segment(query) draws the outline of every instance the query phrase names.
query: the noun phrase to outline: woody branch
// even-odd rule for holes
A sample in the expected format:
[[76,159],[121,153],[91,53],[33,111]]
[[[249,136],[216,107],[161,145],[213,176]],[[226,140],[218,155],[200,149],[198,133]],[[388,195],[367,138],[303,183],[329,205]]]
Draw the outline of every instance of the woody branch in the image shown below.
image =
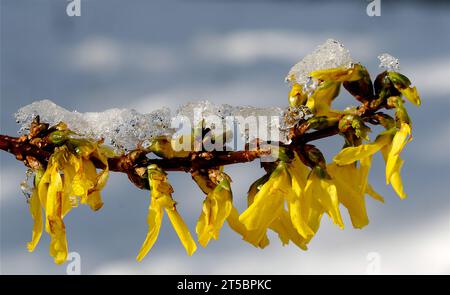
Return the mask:
[[[253,150],[235,151],[213,151],[207,152],[203,151],[195,152],[191,152],[188,157],[165,159],[166,158],[155,159],[151,159],[146,156],[149,152],[142,148],[138,148],[125,154],[108,159],[109,170],[116,172],[125,173],[133,184],[139,188],[144,189],[148,189],[148,184],[139,174],[140,169],[144,168],[151,164],[156,164],[164,170],[169,171],[173,171],[192,172],[201,169],[206,169],[233,164],[250,162],[267,154],[267,150],[262,149],[259,147]],[[56,146],[56,145],[45,139],[45,135],[49,133],[48,124],[40,123],[31,128],[29,134],[18,137],[14,137],[6,135],[0,135],[0,149],[9,153],[15,156],[17,160],[21,161],[27,166],[33,168],[40,165],[45,167]],[[279,145],[291,150],[299,150],[309,142],[336,135],[339,133],[338,123],[342,115],[337,118],[336,123],[320,130],[310,131],[311,126],[308,121],[304,121],[290,130],[290,136],[292,140],[290,144],[278,143]],[[369,103],[363,102],[357,109],[357,114],[366,121],[373,124],[377,124],[376,113],[383,106],[377,106],[371,107]],[[97,168],[104,168],[100,161],[93,161]]]

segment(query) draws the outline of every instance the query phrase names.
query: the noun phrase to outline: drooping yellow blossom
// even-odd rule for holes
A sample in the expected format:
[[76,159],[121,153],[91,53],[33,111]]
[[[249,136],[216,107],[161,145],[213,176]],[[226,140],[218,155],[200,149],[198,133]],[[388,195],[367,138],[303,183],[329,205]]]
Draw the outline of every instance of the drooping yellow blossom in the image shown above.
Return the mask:
[[[302,249],[307,250],[307,244],[314,233],[306,223],[302,216],[303,212],[299,203],[302,201],[302,195],[296,195],[299,191],[294,191],[293,186],[303,190],[303,186],[300,182],[306,183],[306,178],[303,180],[294,180],[294,177],[290,174],[291,169],[303,168],[289,163],[280,162],[273,172],[256,181],[250,188],[248,196],[249,207],[242,214],[239,219],[244,224],[246,231],[243,235],[244,239],[259,248],[263,248],[269,244],[267,236],[267,229],[270,229],[277,233],[280,239],[284,245],[291,241]],[[284,207],[287,202],[288,210]]]
[[[63,219],[66,214],[74,207],[78,206],[78,196],[82,203],[88,204],[93,210],[97,210],[103,205],[99,192],[104,186],[108,177],[107,159],[107,155],[102,148],[95,143],[89,153],[79,154],[76,149],[70,149],[65,145],[58,147],[50,158],[45,172],[38,170],[36,173],[33,192],[30,201],[30,212],[34,221],[32,240],[28,243],[27,247],[30,252],[34,250],[40,238],[42,232],[43,226],[41,207],[45,210],[45,228],[51,239],[50,244],[50,254],[54,259],[55,263],[60,264],[66,262],[68,250],[65,225]],[[97,175],[96,169],[89,157],[95,157],[104,163],[107,167]],[[86,149],[81,145],[76,148]]]
[[[316,166],[310,175],[307,181],[305,189],[305,198],[310,200],[315,198],[320,205],[323,209],[323,211],[327,213],[335,224],[342,228],[344,227],[339,208],[339,200],[337,196],[337,190],[335,184],[329,179],[321,173],[320,168]],[[317,210],[317,206],[313,206],[316,202],[312,202],[310,208]]]
[[228,218],[233,207],[232,202],[232,194],[230,184],[228,177],[222,176],[218,184],[208,193],[206,198],[203,203],[201,215],[200,216],[196,228],[199,243],[204,247],[206,247],[211,238],[218,239],[219,237],[220,230],[223,224]]
[[280,215],[283,208],[285,196],[292,193],[291,186],[291,181],[286,168],[286,164],[281,161],[271,174],[267,182],[263,184],[257,193],[255,194],[254,199],[250,206],[242,213],[239,219],[245,226],[250,231],[255,233],[254,241],[260,241],[266,230],[275,219]]
[[400,154],[404,147],[408,142],[412,140],[411,133],[411,129],[409,125],[405,123],[401,123],[400,129],[395,135],[391,143],[382,148],[381,152],[386,163],[386,184],[391,184],[394,189],[399,196],[403,199],[407,197],[406,193],[404,192],[403,185],[400,174],[401,169],[404,161],[400,158]]
[[359,168],[356,167],[355,163],[340,166],[335,163],[331,163],[327,166],[327,170],[336,186],[339,202],[343,204],[348,210],[352,223],[355,228],[362,228],[369,223],[365,203],[365,193],[377,200],[383,202],[384,200],[381,196],[374,191],[368,182],[368,172],[370,168],[371,156],[361,159]]
[[347,165],[357,161],[364,161],[380,150],[384,157],[386,164],[386,181],[388,185],[390,183],[400,198],[404,199],[406,197],[400,175],[400,171],[403,163],[403,161],[400,157],[400,153],[408,141],[410,141],[411,129],[408,123],[401,122],[399,130],[393,128],[384,132],[378,136],[374,142],[369,144],[364,144],[354,147],[347,147],[337,154],[333,159],[336,164],[341,165]]
[[331,117],[335,115],[330,112],[332,101],[338,96],[341,84],[340,82],[328,81],[322,81],[318,86],[314,92],[308,97],[306,105],[316,116],[325,116],[329,115]]
[[67,244],[65,226],[63,220],[64,215],[70,210],[68,195],[64,194],[63,180],[59,171],[57,160],[55,159],[54,163],[47,170],[41,180],[39,185],[47,184],[48,188],[46,196],[45,210],[46,214],[46,224],[45,228],[51,239],[50,244],[50,254],[54,259],[55,263],[60,264],[65,262],[67,258],[68,248]]
[[136,259],[137,261],[141,261],[152,247],[154,244],[158,236],[163,216],[163,209],[164,209],[188,255],[192,255],[196,251],[197,247],[195,242],[192,237],[187,226],[182,219],[176,209],[176,203],[172,198],[173,188],[167,180],[167,174],[157,166],[153,164],[147,168],[149,184],[150,184],[151,200],[147,220],[149,227],[149,231]]
[[385,132],[381,134],[376,138],[374,142],[353,147],[347,147],[340,151],[333,159],[334,162],[339,165],[347,165],[364,158],[370,157],[377,152],[381,150],[381,148],[388,144],[392,141],[393,135],[395,132],[394,128],[390,130]]
[[307,200],[305,193],[306,184],[310,171],[301,161],[295,153],[295,157],[292,162],[288,164],[288,169],[292,179],[292,188],[294,193],[291,198],[288,198],[288,206],[291,219],[295,228],[302,237],[309,240],[316,232],[310,227],[318,228],[318,225],[311,225],[311,222],[315,222],[317,220],[311,217],[315,214],[309,209],[307,203],[313,200]]

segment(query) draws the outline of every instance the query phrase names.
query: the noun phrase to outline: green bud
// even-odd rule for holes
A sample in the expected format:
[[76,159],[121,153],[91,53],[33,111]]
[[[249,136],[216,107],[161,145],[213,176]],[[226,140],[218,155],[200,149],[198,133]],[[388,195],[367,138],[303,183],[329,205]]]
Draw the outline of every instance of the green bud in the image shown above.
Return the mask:
[[275,146],[271,148],[271,150],[272,154],[276,154],[277,155],[279,160],[283,162],[291,162],[291,160],[293,157],[292,151],[289,149],[282,146]]
[[388,76],[389,72],[385,71],[385,72],[380,73],[375,80],[374,84],[375,92],[375,96],[380,98],[385,99],[392,96],[396,96],[400,95],[400,92],[396,89]]
[[359,138],[360,138],[364,139],[368,141],[370,140],[368,136],[368,133],[372,130],[368,127],[367,127],[361,117],[357,116],[354,116],[351,126],[355,131],[355,135]]
[[304,148],[304,152],[305,150],[304,156],[306,156],[307,160],[315,166],[319,166],[325,169],[326,165],[326,161],[323,154],[322,153],[319,149],[312,145],[305,145]]
[[302,86],[296,83],[292,86],[292,88],[289,94],[289,105],[292,107],[300,107],[301,105],[305,105],[305,104],[307,100],[307,95],[303,92],[302,87]]
[[34,182],[34,186],[37,187],[44,173],[44,170],[43,169],[39,169],[34,171],[35,173]]
[[344,133],[348,131],[351,126],[352,128],[352,122],[354,118],[354,115],[344,115],[339,121],[338,127],[340,132]]
[[315,173],[319,178],[324,179],[331,179],[331,177],[326,170],[326,167],[316,166],[312,169],[312,173]]
[[58,145],[63,144],[68,138],[69,133],[68,130],[58,130],[54,131],[48,135],[48,140],[52,143]]
[[389,71],[387,75],[392,83],[399,88],[406,88],[410,86],[411,84],[410,80],[405,76],[397,72]]

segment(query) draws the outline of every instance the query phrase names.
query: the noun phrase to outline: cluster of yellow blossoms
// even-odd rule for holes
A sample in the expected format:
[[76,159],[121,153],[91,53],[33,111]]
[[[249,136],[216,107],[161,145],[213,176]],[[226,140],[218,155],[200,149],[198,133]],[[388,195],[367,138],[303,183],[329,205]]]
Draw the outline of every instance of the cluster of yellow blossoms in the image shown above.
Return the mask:
[[[411,140],[411,127],[410,120],[403,105],[401,94],[416,105],[420,105],[420,99],[416,90],[405,76],[392,71],[381,73],[375,86],[377,97],[368,95],[375,104],[391,105],[396,109],[395,120],[386,115],[379,115],[379,124],[386,128],[373,142],[363,144],[363,140],[370,141],[366,133],[370,130],[358,115],[357,109],[341,111],[331,109],[332,102],[337,96],[342,84],[354,95],[359,91],[371,91],[372,83],[366,69],[356,63],[351,69],[331,69],[312,72],[311,76],[320,82],[316,90],[311,94],[305,93],[300,85],[293,83],[289,97],[290,105],[294,107],[305,105],[311,109],[314,115],[310,122],[322,122],[313,128],[319,129],[339,122],[341,134],[346,138],[346,146],[327,165],[319,149],[309,146],[302,151],[284,154],[266,174],[251,185],[248,194],[248,207],[240,216],[233,204],[229,176],[220,169],[204,171],[196,171],[192,176],[206,196],[196,228],[199,243],[205,248],[211,238],[218,239],[220,230],[225,221],[235,231],[242,236],[244,240],[259,248],[265,248],[269,243],[267,230],[275,231],[284,245],[291,241],[300,248],[306,250],[308,244],[319,228],[322,217],[325,212],[337,226],[344,228],[340,210],[340,203],[348,210],[354,228],[362,228],[369,222],[365,204],[366,195],[384,203],[383,197],[375,191],[368,182],[369,171],[371,167],[372,156],[380,150],[386,162],[386,183],[391,185],[402,199],[406,197],[400,175],[400,171],[403,164],[400,154],[405,145]],[[197,249],[191,234],[176,212],[175,203],[171,197],[172,189],[163,171],[153,165],[148,170],[152,198],[148,218],[149,232],[137,259],[141,260],[147,253],[155,241],[160,227],[162,215],[161,206],[165,208],[183,245],[190,256]],[[170,154],[170,147],[165,146],[166,153]],[[162,197],[165,205],[160,205]],[[350,132],[353,136],[345,137]]]
[[[317,148],[309,144],[281,151],[279,160],[265,168],[267,173],[252,184],[248,192],[248,208],[240,214],[233,204],[230,178],[221,167],[191,171],[192,177],[206,196],[195,229],[199,245],[206,247],[210,240],[219,238],[220,230],[225,222],[246,241],[259,248],[265,248],[269,243],[267,233],[269,229],[277,233],[283,245],[290,241],[302,249],[307,249],[307,245],[318,230],[324,213],[340,228],[344,227],[340,209],[341,203],[348,211],[354,228],[361,228],[369,224],[365,203],[366,194],[383,203],[383,198],[373,189],[368,180],[373,155],[380,151],[386,163],[386,181],[402,199],[406,197],[400,175],[403,161],[400,157],[401,151],[411,139],[411,123],[403,103],[402,95],[416,105],[420,105],[420,99],[416,90],[405,76],[393,71],[386,71],[380,74],[373,85],[367,70],[357,63],[349,69],[334,69],[315,71],[310,74],[319,84],[312,93],[305,92],[302,86],[293,82],[289,97],[290,107],[307,106],[315,116],[302,122],[309,123],[310,129],[319,129],[337,126],[346,143],[343,148],[329,164]],[[88,204],[94,211],[102,207],[100,192],[108,177],[108,158],[114,156],[111,151],[99,143],[88,140],[69,138],[56,148],[45,170],[36,170],[35,185],[29,204],[34,223],[32,240],[27,247],[32,252],[40,238],[43,228],[42,207],[45,211],[45,228],[51,237],[50,252],[56,263],[63,263],[67,256],[67,243],[63,217],[79,203]],[[167,215],[188,255],[192,255],[197,249],[196,242],[176,209],[176,203],[172,197],[173,189],[168,181],[166,172],[153,163],[142,174],[148,181],[151,198],[147,220],[149,228],[147,235],[136,259],[142,260],[157,240],[164,214]],[[395,119],[384,113],[371,112],[371,117],[362,117],[359,109],[333,110],[330,106],[339,93],[341,85],[367,108],[380,109],[395,109]],[[151,146],[152,152],[164,158],[185,157],[174,152],[167,138],[156,139]],[[367,122],[375,122],[385,128],[373,142],[369,140]],[[101,162],[105,168],[98,173],[93,161]]]
[[[30,207],[30,212],[34,221],[32,240],[28,243],[27,247],[30,252],[34,250],[40,239],[43,229],[43,223],[42,208],[45,212],[45,229],[51,238],[49,254],[54,258],[55,263],[60,264],[67,260],[68,249],[65,226],[63,218],[73,207],[77,207],[79,203],[88,205],[92,210],[97,211],[103,206],[100,192],[105,185],[108,178],[108,158],[114,153],[106,147],[98,143],[83,139],[67,139],[65,144],[55,148],[54,152],[51,156],[45,171],[41,169],[35,170],[34,187],[29,201]],[[61,140],[62,135],[70,132],[63,129],[51,133],[50,138],[53,142]],[[102,171],[98,172],[93,161],[100,161],[105,167]]]

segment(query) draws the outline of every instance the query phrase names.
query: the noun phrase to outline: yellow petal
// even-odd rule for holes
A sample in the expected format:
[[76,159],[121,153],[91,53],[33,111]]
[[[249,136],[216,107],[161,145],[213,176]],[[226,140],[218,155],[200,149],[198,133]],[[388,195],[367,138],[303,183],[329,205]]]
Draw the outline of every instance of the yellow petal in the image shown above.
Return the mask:
[[84,186],[84,189],[87,189],[87,195],[82,196],[81,203],[89,205],[91,209],[95,211],[100,209],[103,205],[103,202],[101,198],[100,191],[104,186],[108,178],[108,169],[104,170],[99,174],[97,174],[97,170],[94,164],[89,160],[83,160],[83,170],[85,175],[81,185]]
[[399,156],[404,147],[411,139],[410,134],[411,134],[411,130],[409,125],[405,123],[401,123],[400,129],[395,135],[392,141],[391,147],[388,154],[386,164],[386,183],[389,184],[393,173],[398,167]]
[[366,158],[374,154],[380,150],[384,146],[390,143],[392,139],[392,134],[389,133],[378,136],[374,142],[369,144],[364,144],[354,147],[349,147],[345,148],[338,153],[332,160],[339,165],[347,165],[359,160]]
[[359,71],[361,66],[356,64],[353,68],[336,68],[320,70],[317,70],[310,73],[311,77],[325,81],[343,82],[346,81],[355,81],[361,79]]
[[284,245],[291,241],[300,248],[304,250],[308,250],[306,245],[309,240],[302,237],[297,231],[294,227],[289,214],[286,210],[282,210],[280,215],[273,221],[269,228],[277,233],[280,239]]
[[399,90],[403,95],[405,97],[412,103],[416,105],[416,106],[420,106],[421,104],[420,96],[419,95],[417,91],[416,87],[409,87],[400,89]]
[[54,258],[54,262],[58,264],[62,264],[62,263],[66,262],[67,258],[68,248],[66,236],[65,226],[61,218],[56,217],[52,216],[47,216],[47,223],[51,231],[49,232],[51,240],[50,245],[50,255]]
[[372,186],[368,183],[366,189],[366,193],[374,199],[381,202],[382,203],[384,203],[384,198],[379,193],[374,190]]
[[201,214],[198,220],[196,227],[196,232],[198,236],[198,240],[200,244],[205,248],[211,238],[211,234],[210,236],[208,229],[211,215],[211,204],[212,200],[210,198],[206,198],[203,203],[202,210]]
[[90,206],[91,210],[96,211],[102,208],[103,206],[103,201],[102,201],[100,193],[97,191],[93,191],[95,192],[90,193],[87,198],[87,204]]
[[290,199],[288,195],[286,199],[288,203],[288,207],[291,221],[294,227],[297,231],[303,238],[307,239],[311,236],[314,235],[314,231],[308,226],[306,216],[303,216],[304,212],[305,212],[302,208],[304,204],[304,192],[306,185],[308,175],[310,171],[301,161],[296,154],[295,158],[289,166],[288,171],[292,178],[292,189],[293,193]]
[[[391,157],[391,160],[390,175],[389,179],[387,179],[388,181],[401,199],[405,199],[407,196],[405,192],[404,193],[404,189],[400,173],[401,169],[403,165],[403,161],[398,155]],[[387,163],[389,158],[390,150],[392,150],[392,145],[388,145],[381,150],[381,151],[387,167]]]
[[[137,259],[140,260],[145,256],[156,240],[160,227],[162,216],[161,209],[163,208],[168,216],[171,223],[181,242],[187,251],[188,255],[192,255],[195,251],[197,247],[190,233],[188,228],[176,210],[176,203],[171,196],[173,189],[167,180],[167,176],[165,172],[154,164],[149,166],[147,171],[152,199],[152,203],[150,210],[149,217],[153,217],[149,221],[149,225],[157,224],[155,234],[150,227],[149,233],[145,242]],[[152,208],[154,208],[158,211],[156,213],[152,213]]]
[[390,179],[391,184],[398,196],[402,199],[403,199],[407,198],[407,194],[404,191],[403,183],[401,177],[400,172],[404,162],[401,158],[399,158]]
[[[305,194],[305,205],[303,206],[305,213],[304,215],[306,216],[308,225],[312,230],[315,234],[317,232],[320,226],[321,219],[325,210],[323,206],[319,203],[317,199],[315,199],[313,195],[309,194]],[[310,239],[314,236],[310,236],[309,239]]]
[[187,226],[184,222],[179,214],[176,210],[175,206],[171,207],[173,208],[165,208],[167,214],[181,242],[185,248],[188,255],[191,255],[196,251],[197,247],[195,242],[191,235],[189,230]]
[[342,228],[344,227],[342,219],[340,214],[339,207],[339,199],[338,199],[336,186],[329,180],[319,178],[315,173],[311,173],[306,185],[305,191],[305,195],[309,196],[309,198],[316,198],[325,211],[331,218],[335,224]]
[[42,210],[39,198],[36,187],[33,191],[31,196],[29,200],[30,210],[30,212],[34,222],[32,235],[32,239],[29,243],[28,241],[27,248],[29,252],[35,251],[34,250],[39,241],[42,234],[43,229],[43,225]]
[[291,185],[289,177],[284,163],[280,163],[278,167],[273,171],[268,181],[262,185],[261,189],[256,194],[253,202],[241,215],[239,219],[246,227],[249,231],[254,230],[266,229],[277,216],[283,207],[284,196],[289,193]]
[[51,170],[50,181],[47,194],[46,211],[47,216],[62,216],[61,200],[63,192],[63,185],[61,176],[59,173],[56,164],[50,168]]
[[371,166],[372,159],[372,156],[360,159],[360,167],[358,172],[359,177],[358,182],[360,187],[359,191],[360,195],[364,196],[368,183],[368,177]]
[[137,261],[141,261],[145,257],[156,241],[159,233],[163,216],[163,212],[161,207],[156,200],[152,198],[147,217],[147,221],[149,228],[145,241],[142,245],[138,255],[136,259]]
[[46,214],[46,230],[49,234],[51,239],[50,246],[50,254],[54,259],[55,263],[60,264],[66,262],[68,250],[67,244],[65,228],[62,218],[63,212],[62,213],[63,207],[62,201],[63,197],[63,185],[61,176],[58,171],[56,165],[53,165],[51,172],[51,177],[47,195]]
[[48,166],[41,178],[38,185],[38,192],[40,203],[42,204],[43,208],[46,208],[47,198],[48,189],[50,181],[51,171],[52,169],[50,161],[48,165]]
[[72,208],[77,206],[77,199],[75,198],[70,198],[70,196],[72,189],[72,182],[75,172],[73,168],[69,165],[65,165],[63,169],[62,181],[63,181],[62,207],[62,216],[65,216]]
[[307,101],[306,106],[309,107],[316,116],[325,116],[330,115],[330,109],[332,101],[338,96],[341,83],[339,83],[332,81],[323,81],[317,88],[312,95],[308,97]]
[[[361,228],[365,226],[369,223],[365,203],[365,191],[360,190],[364,184],[361,181],[361,171],[359,171],[354,164],[351,164],[343,166],[339,166],[332,162],[327,168],[328,172],[332,177],[337,189],[339,202],[341,202],[348,210],[352,223],[355,228]],[[368,180],[365,178],[364,183]]]
[[228,217],[232,208],[232,196],[229,183],[227,179],[224,179],[208,194],[203,204],[202,212],[197,223],[196,231],[199,237],[199,243],[205,248],[211,238],[218,239],[220,230],[223,224]]

